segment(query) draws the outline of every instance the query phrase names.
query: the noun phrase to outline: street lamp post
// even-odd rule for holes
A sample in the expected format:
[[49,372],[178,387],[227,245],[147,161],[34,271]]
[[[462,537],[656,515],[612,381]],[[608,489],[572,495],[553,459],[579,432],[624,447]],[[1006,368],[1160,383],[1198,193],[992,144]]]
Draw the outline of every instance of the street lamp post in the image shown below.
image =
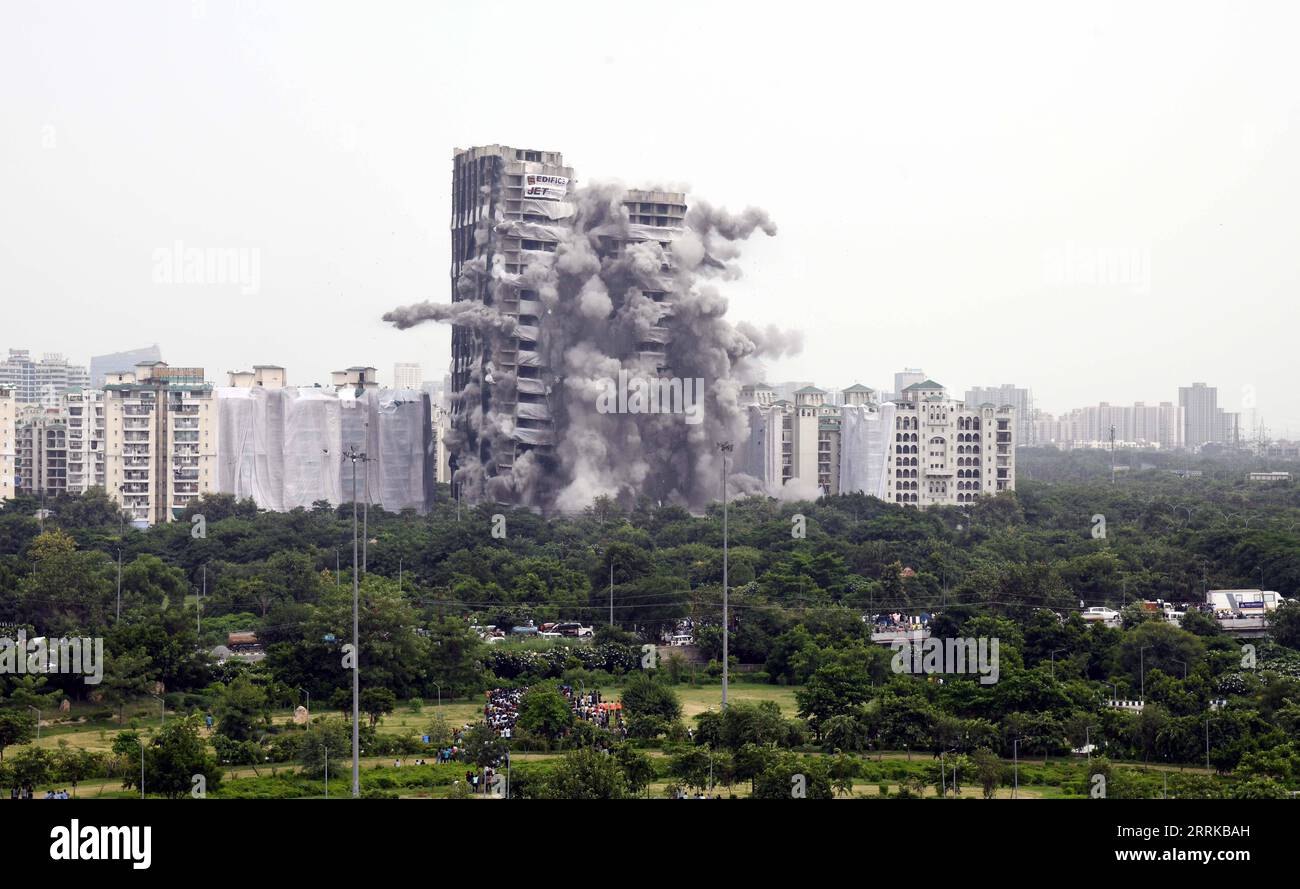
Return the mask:
[[359,662],[360,656],[359,633],[359,554],[357,495],[357,462],[368,464],[368,458],[353,445],[342,456],[352,463],[353,543],[353,577],[352,640],[353,646],[352,683],[352,795],[355,799],[360,797],[359,778]]
[[722,686],[721,703],[724,710],[728,705],[729,663],[729,588],[728,495],[727,483],[728,459],[735,446],[729,442],[719,442],[718,447],[722,455],[723,540],[723,545],[722,634]]
[[120,547],[117,550],[117,568],[116,591],[116,613],[115,622],[120,621],[121,603],[121,583],[122,561],[122,551]]
[[145,745],[143,739],[139,739],[140,750],[141,752],[141,778],[140,782],[141,796],[141,800],[145,799]]
[[1018,744],[1021,738],[1014,738],[1013,743],[1013,798],[1018,798]]
[[440,683],[434,682],[434,684],[437,690],[437,705],[440,709],[441,703],[441,687]]
[[1053,678],[1055,678],[1055,671],[1054,667],[1055,655],[1056,653],[1068,650],[1067,648],[1062,648],[1051,651],[1051,665]]
[[31,705],[27,705],[27,709],[34,711],[36,714],[36,721],[35,725],[36,729],[36,741],[39,742],[40,737],[41,717],[39,709]]

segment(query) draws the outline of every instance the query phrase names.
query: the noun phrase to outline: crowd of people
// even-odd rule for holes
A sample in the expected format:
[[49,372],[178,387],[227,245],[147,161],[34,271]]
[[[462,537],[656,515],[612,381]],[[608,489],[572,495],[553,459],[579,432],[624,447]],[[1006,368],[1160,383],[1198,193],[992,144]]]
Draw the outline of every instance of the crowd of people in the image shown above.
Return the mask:
[[[26,788],[12,787],[10,795],[10,799],[36,799],[32,788]],[[46,792],[44,799],[71,799],[69,792],[65,789],[56,791],[51,789]]]
[[[626,730],[621,702],[611,702],[603,700],[600,690],[578,690],[570,685],[560,685],[559,690],[568,702],[575,718],[595,725],[601,728],[626,736]],[[496,688],[487,693],[483,714],[485,722],[495,730],[498,736],[507,740],[513,738],[522,699],[528,688]]]
[[619,732],[625,737],[627,733],[623,720],[622,702],[603,702],[600,690],[576,692],[571,686],[563,685],[560,690],[568,701],[576,718],[591,722],[604,729]]
[[488,692],[484,710],[484,720],[497,732],[498,736],[507,739],[512,737],[515,724],[518,718],[520,703],[526,688],[496,688]]

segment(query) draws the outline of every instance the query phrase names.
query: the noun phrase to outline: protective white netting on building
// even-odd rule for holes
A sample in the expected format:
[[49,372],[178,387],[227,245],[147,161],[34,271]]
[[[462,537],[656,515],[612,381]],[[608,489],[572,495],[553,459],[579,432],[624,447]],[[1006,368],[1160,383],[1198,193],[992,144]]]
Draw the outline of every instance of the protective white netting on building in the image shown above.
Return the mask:
[[414,390],[366,390],[358,396],[351,390],[335,391],[317,388],[276,389],[223,387],[216,389],[218,436],[218,489],[242,499],[251,498],[262,508],[278,511],[307,508],[321,499],[335,505],[352,500],[351,464],[341,456],[352,445],[369,456],[367,463],[358,463],[357,498],[394,512],[408,507],[423,510],[433,498],[433,450],[431,407],[427,394]]
[[841,410],[840,439],[840,493],[860,492],[884,499],[886,494],[886,461],[891,437],[894,433],[895,404],[885,403],[875,410],[859,405],[846,405]]
[[737,444],[734,472],[749,475],[762,482],[768,493],[774,495],[780,490],[782,483],[782,436],[783,414],[778,408],[750,405],[747,409],[749,436]]

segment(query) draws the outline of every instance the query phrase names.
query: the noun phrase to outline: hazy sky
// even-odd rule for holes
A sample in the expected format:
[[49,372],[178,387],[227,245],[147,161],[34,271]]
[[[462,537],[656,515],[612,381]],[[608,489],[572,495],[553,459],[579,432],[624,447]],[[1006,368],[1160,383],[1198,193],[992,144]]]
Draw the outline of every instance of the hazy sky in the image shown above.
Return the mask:
[[[1177,387],[1200,379],[1219,386],[1221,405],[1236,410],[1252,393],[1273,435],[1300,434],[1297,364],[1300,61],[1296,4],[1106,3],[656,3],[182,2],[6,3],[0,21],[0,347],[62,352],[83,363],[93,354],[159,343],[169,363],[205,365],[212,380],[255,363],[285,364],[294,383],[322,382],[335,367],[372,363],[388,381],[393,362],[416,360],[440,380],[451,352],[446,326],[393,331],[378,320],[388,307],[427,298],[449,300],[449,185],[453,147],[495,143],[562,152],[581,180],[680,184],[717,205],[766,207],[781,228],[777,238],[748,245],[745,279],[730,285],[732,317],[804,330],[804,354],[774,364],[768,378],[887,386],[902,366],[918,366],[952,389],[1011,382],[1032,387],[1039,405],[1053,412],[1090,403],[1177,400]],[[179,242],[186,247],[244,249],[259,262],[260,288],[158,283],[155,263]]]

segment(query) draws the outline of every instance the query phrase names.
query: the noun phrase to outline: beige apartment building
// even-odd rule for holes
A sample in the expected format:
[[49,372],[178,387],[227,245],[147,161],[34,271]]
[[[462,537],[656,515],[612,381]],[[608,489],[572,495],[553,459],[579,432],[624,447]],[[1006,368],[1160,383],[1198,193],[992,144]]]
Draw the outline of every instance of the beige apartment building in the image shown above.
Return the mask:
[[1012,405],[970,405],[948,398],[944,387],[930,379],[905,387],[902,400],[893,403],[892,441],[887,442],[884,497],[887,501],[919,507],[960,504],[1015,488],[1015,456],[1016,410]]
[[254,365],[253,370],[249,371],[228,371],[229,387],[242,388],[251,388],[258,387],[272,389],[279,389],[287,387],[287,375],[284,367],[275,365]]
[[217,470],[216,403],[211,385],[205,382],[203,368],[174,368],[161,361],[139,364],[133,372],[109,374],[104,389],[105,437],[105,489],[138,522],[150,524],[173,520],[196,496],[216,490]]
[[66,490],[72,493],[84,493],[93,487],[105,487],[104,443],[105,439],[104,393],[100,389],[74,388],[64,392],[62,398],[62,411],[66,428]]
[[15,496],[15,473],[17,401],[14,388],[10,386],[0,386],[0,501],[11,499]]
[[1009,404],[970,404],[949,398],[943,386],[928,379],[907,385],[897,400],[878,404],[875,391],[858,383],[843,390],[838,405],[828,403],[828,391],[809,385],[794,391],[794,402],[774,397],[774,390],[765,384],[743,387],[740,399],[750,405],[750,439],[741,446],[736,469],[763,482],[773,491],[798,480],[802,496],[861,492],[906,506],[958,505],[1015,488],[1016,408]]
[[65,419],[57,409],[45,409],[30,405],[20,411],[17,423],[14,468],[15,493],[20,496],[55,497],[66,490],[67,432]]

